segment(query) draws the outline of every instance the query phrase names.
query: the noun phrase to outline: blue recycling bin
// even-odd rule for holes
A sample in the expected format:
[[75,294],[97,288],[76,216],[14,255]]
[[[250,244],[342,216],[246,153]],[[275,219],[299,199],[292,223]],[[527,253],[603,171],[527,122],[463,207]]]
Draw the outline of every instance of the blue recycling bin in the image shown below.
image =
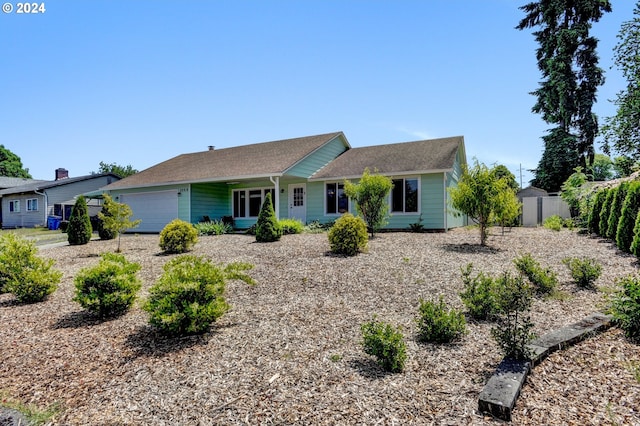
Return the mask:
[[60,217],[56,216],[48,216],[47,226],[49,230],[58,230],[60,225],[61,219]]

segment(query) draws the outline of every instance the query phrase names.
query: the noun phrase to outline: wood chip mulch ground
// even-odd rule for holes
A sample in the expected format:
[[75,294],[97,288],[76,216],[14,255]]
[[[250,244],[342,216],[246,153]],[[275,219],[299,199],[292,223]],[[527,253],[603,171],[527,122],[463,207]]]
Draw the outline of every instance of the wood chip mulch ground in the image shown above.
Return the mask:
[[[460,268],[472,261],[475,271],[496,274],[513,269],[512,259],[526,252],[558,273],[562,297],[535,301],[531,314],[539,336],[604,309],[605,296],[618,277],[639,272],[636,258],[620,253],[610,242],[569,231],[518,228],[504,234],[493,228],[488,247],[478,246],[478,230],[460,229],[441,234],[383,233],[370,241],[368,252],[352,258],[330,255],[326,233],[285,236],[277,243],[259,244],[247,235],[203,236],[192,252],[220,262],[243,261],[256,265],[250,273],[258,283],[254,288],[239,282],[228,282],[227,298],[233,307],[206,335],[171,340],[160,336],[147,324],[147,314],[137,306],[117,319],[99,322],[73,302],[73,279],[79,269],[97,264],[100,253],[116,250],[116,241],[91,241],[88,245],[41,248],[40,255],[54,259],[65,275],[59,289],[42,304],[18,305],[10,294],[0,295],[0,391],[14,399],[44,407],[59,403],[63,410],[51,422],[58,425],[376,424],[490,425],[498,422],[477,412],[477,396],[502,357],[490,335],[491,323],[468,323],[469,334],[456,345],[417,344],[414,321],[420,299],[436,300],[441,294],[449,305],[462,309]],[[601,424],[640,425],[640,384],[635,376],[640,362],[640,348],[628,342],[616,328],[555,354],[533,370],[516,405],[512,424]],[[402,327],[408,347],[408,359],[404,373],[387,375],[361,349],[360,325],[374,316]],[[122,247],[127,259],[141,263],[142,297],[162,272],[162,265],[174,256],[161,255],[157,235],[123,236]],[[604,267],[595,292],[576,288],[561,260],[568,257],[595,257]]]

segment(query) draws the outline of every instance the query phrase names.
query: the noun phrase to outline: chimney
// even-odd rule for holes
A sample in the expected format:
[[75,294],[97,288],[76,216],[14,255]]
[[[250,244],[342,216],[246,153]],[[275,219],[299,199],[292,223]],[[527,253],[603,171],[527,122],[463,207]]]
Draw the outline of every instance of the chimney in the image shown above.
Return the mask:
[[55,179],[56,181],[62,179],[68,178],[68,170],[63,168],[59,168],[55,170]]
[[208,150],[211,151],[213,151],[215,148],[215,146],[210,145],[209,147],[208,145]]

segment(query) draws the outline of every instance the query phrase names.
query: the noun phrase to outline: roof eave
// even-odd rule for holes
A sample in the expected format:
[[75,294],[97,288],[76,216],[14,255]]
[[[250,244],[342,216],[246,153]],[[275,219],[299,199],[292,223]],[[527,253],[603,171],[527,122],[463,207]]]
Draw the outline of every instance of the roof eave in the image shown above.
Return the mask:
[[[398,176],[403,176],[420,175],[431,174],[448,173],[453,171],[453,168],[448,168],[444,169],[433,169],[429,170],[409,171],[392,172],[376,173],[385,176],[393,177]],[[308,179],[310,182],[335,180],[339,180],[358,179],[362,177],[361,173],[360,175],[356,175],[333,177],[328,177],[310,178]]]
[[115,191],[142,188],[148,188],[168,186],[193,184],[202,183],[217,183],[233,181],[238,181],[260,179],[267,179],[271,177],[282,177],[284,173],[278,172],[273,173],[250,175],[232,176],[228,176],[216,178],[211,178],[192,180],[188,180],[168,182],[164,182],[144,184],[121,186],[114,188],[104,187],[100,189],[107,191]]

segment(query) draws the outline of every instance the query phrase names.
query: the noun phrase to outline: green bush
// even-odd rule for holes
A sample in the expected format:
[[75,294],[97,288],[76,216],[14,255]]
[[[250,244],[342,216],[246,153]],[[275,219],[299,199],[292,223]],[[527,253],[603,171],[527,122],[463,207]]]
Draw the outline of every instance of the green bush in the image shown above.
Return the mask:
[[498,323],[491,331],[492,336],[497,342],[505,357],[516,359],[529,359],[531,355],[528,345],[535,336],[532,332],[533,327],[529,313],[532,301],[532,292],[530,287],[523,279],[521,275],[513,277],[509,273],[505,273],[496,280],[498,305],[500,312]]
[[282,229],[278,220],[275,215],[275,214],[270,191],[265,197],[256,224],[256,242],[271,242],[278,241],[282,235]]
[[537,294],[546,295],[553,293],[558,283],[557,275],[549,268],[543,269],[539,263],[528,253],[513,260],[517,270],[525,276],[534,287]]
[[175,219],[164,227],[160,234],[160,248],[167,253],[184,253],[190,250],[193,245],[197,242],[198,232],[192,224],[179,219]]
[[345,213],[336,221],[333,227],[329,231],[328,236],[331,252],[348,256],[354,256],[366,248],[368,241],[367,227],[363,220],[359,217],[355,217],[349,213]]
[[562,229],[563,225],[563,220],[561,217],[557,215],[553,215],[546,218],[543,223],[543,227],[554,231],[559,231]]
[[104,195],[103,203],[99,217],[98,225],[97,229],[100,239],[105,240],[110,240],[114,239],[119,235],[117,231],[105,225],[105,218],[112,218],[114,214],[113,204],[114,200],[107,194]]
[[418,329],[418,340],[425,342],[448,343],[460,338],[467,332],[464,314],[460,311],[453,309],[448,309],[441,295],[438,303],[428,301],[420,300],[419,313],[416,320]]
[[283,235],[295,234],[299,234],[303,232],[304,228],[304,224],[300,220],[296,219],[283,219],[279,221],[279,222],[282,229]]
[[316,233],[322,233],[327,231],[331,229],[335,223],[335,221],[332,221],[328,223],[321,223],[317,220],[314,220],[306,225],[304,228],[304,232],[309,233],[315,234]]
[[618,280],[617,283],[620,289],[613,298],[611,302],[610,312],[612,313],[614,323],[625,332],[625,336],[636,343],[640,343],[640,278],[631,276],[627,276]]
[[607,223],[606,237],[610,239],[616,239],[616,235],[624,201],[626,197],[628,186],[628,182],[624,182],[612,189],[614,195],[612,197],[612,203]]
[[588,258],[564,258],[563,263],[569,268],[571,276],[579,287],[586,288],[592,287],[595,282],[599,277],[601,275],[602,269],[601,265],[594,259]]
[[606,238],[607,228],[608,230],[608,218],[609,218],[614,195],[614,191],[610,189],[605,189],[605,195],[600,212],[599,216],[599,235]]
[[600,234],[599,227],[600,216],[600,212],[606,196],[606,190],[602,189],[596,192],[593,203],[590,208],[587,223],[587,227],[589,232],[597,234]]
[[632,254],[636,255],[635,256],[640,258],[640,212],[639,210],[634,227],[633,234],[634,234],[632,242],[630,249]]
[[194,225],[199,235],[221,235],[229,233],[233,231],[233,227],[228,223],[224,222],[221,220],[213,220],[215,221],[201,222]]
[[205,333],[212,324],[228,310],[229,306],[224,297],[226,279],[238,279],[250,284],[255,283],[244,271],[251,269],[252,265],[244,263],[232,263],[224,267],[212,264],[208,259],[190,255],[181,255],[166,263],[163,267],[164,271],[162,275],[150,289],[150,295],[147,301],[143,306],[144,310],[150,313],[149,322],[164,334],[175,336],[180,336]]
[[404,337],[400,330],[385,322],[378,321],[374,318],[372,321],[362,324],[361,329],[363,340],[363,346],[365,353],[376,357],[377,362],[385,371],[394,372],[402,372],[406,359],[406,345],[404,341]]
[[141,282],[135,274],[141,269],[140,264],[128,262],[122,254],[104,253],[98,265],[83,269],[77,274],[74,281],[76,290],[74,300],[84,308],[102,318],[116,316],[126,312],[135,301],[137,293],[141,287]]
[[619,249],[630,254],[631,246],[633,239],[633,232],[637,216],[640,209],[640,181],[633,181],[628,187],[626,196],[622,206],[622,210],[616,234],[616,242]]
[[473,318],[479,320],[487,320],[498,312],[495,288],[495,283],[493,278],[481,272],[474,277],[471,277],[473,266],[470,262],[465,268],[461,268],[464,290],[459,295],[469,314]]
[[37,249],[32,241],[28,241],[11,233],[0,234],[0,288],[14,295],[19,302],[30,303],[42,301],[50,294],[55,291],[62,276],[61,272],[53,269],[54,260],[50,259],[45,260],[37,256]]
[[70,245],[82,245],[86,244],[90,241],[92,234],[92,228],[85,198],[81,194],[76,201],[72,210],[67,230],[68,241]]

